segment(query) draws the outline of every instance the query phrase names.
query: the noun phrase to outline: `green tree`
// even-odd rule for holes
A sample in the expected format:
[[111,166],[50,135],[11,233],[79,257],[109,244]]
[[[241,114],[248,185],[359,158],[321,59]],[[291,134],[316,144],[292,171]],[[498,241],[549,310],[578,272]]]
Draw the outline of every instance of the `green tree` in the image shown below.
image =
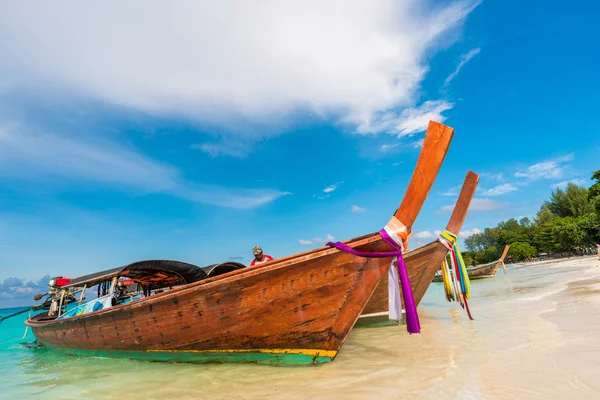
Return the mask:
[[536,232],[533,239],[533,242],[538,249],[542,252],[551,253],[556,252],[560,250],[560,246],[556,238],[553,233],[554,221],[556,218],[538,226]]
[[560,251],[567,251],[584,244],[586,237],[586,233],[577,222],[576,218],[568,217],[560,218],[553,221],[551,231],[554,236]]
[[510,254],[514,257],[515,260],[519,261],[523,261],[529,258],[535,257],[537,255],[537,251],[535,247],[533,247],[530,243],[524,242],[516,242],[511,244],[510,250]]
[[592,175],[592,179],[596,182],[588,189],[588,200],[595,205],[596,214],[600,215],[600,170],[596,170]]
[[579,217],[594,211],[593,203],[588,199],[588,189],[569,183],[565,190],[558,188],[551,193],[550,199],[544,203],[552,214],[558,217]]
[[585,237],[581,245],[590,246],[596,243],[600,242],[600,222],[598,221],[598,217],[596,213],[589,213],[576,219],[576,223],[580,229],[585,233]]
[[540,209],[537,213],[535,219],[535,224],[539,226],[538,227],[547,223],[556,218],[558,216],[554,215],[547,204],[543,204]]
[[477,264],[483,264],[498,260],[501,254],[499,250],[496,246],[489,246],[483,250],[476,253],[475,260]]
[[529,228],[532,226],[532,223],[528,217],[524,217],[518,221],[520,222],[519,223],[522,227]]

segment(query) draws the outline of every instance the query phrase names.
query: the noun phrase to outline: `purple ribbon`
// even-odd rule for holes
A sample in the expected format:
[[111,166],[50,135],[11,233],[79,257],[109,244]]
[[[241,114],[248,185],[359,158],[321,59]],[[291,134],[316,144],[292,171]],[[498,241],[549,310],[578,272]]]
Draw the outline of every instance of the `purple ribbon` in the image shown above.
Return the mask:
[[420,333],[420,324],[413,295],[408,277],[407,269],[403,257],[401,248],[388,234],[383,228],[379,233],[384,241],[397,251],[389,252],[359,252],[348,246],[339,242],[333,243],[328,241],[327,245],[348,253],[358,256],[368,258],[374,258],[397,257],[398,261],[398,269],[406,312],[407,330],[410,333]]

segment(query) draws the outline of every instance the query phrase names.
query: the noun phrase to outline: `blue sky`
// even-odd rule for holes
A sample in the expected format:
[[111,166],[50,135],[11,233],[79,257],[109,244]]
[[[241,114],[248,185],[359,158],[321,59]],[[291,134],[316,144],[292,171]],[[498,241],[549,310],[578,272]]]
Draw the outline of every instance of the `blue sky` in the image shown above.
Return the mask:
[[415,225],[410,247],[433,240],[435,231],[444,228],[467,169],[481,174],[479,189],[463,229],[468,234],[512,217],[533,216],[553,188],[571,181],[587,186],[592,172],[600,168],[597,107],[599,48],[591,29],[600,17],[600,7],[589,2],[445,1],[370,2],[337,4],[264,2],[251,8],[240,1],[208,7],[193,2],[172,4],[144,1],[144,8],[124,8],[120,2],[105,1],[93,7],[61,2],[27,8],[23,1],[0,5],[0,166],[0,296],[0,307],[28,303],[45,275],[75,276],[144,259],[175,259],[202,265],[232,259],[249,264],[252,246],[259,243],[269,255],[280,257],[318,246],[333,238],[341,240],[381,229],[400,202],[413,169],[429,118],[453,126],[455,135],[443,168]]

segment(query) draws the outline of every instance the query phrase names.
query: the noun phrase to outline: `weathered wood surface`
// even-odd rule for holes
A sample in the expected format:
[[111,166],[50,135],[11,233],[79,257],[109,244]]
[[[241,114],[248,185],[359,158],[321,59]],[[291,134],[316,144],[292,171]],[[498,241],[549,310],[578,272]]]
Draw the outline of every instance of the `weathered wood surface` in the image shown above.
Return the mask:
[[[196,352],[273,350],[317,354],[321,352],[333,360],[365,305],[386,272],[392,258],[368,259],[341,252],[334,248],[323,247],[264,264],[227,273],[183,286],[136,301],[92,313],[61,320],[45,321],[34,318],[27,321],[40,343],[53,347],[88,350],[145,352],[152,351]],[[404,199],[395,215],[407,226],[412,226],[438,173],[453,135],[453,129],[431,121],[422,150]],[[346,242],[360,251],[393,251],[376,232]]]
[[[443,260],[447,253],[447,249],[439,242],[435,241],[413,250],[406,252],[404,258],[408,273],[415,302],[417,306],[424,296]],[[479,178],[479,175],[471,171],[468,171],[456,204],[446,228],[451,233],[458,235],[466,217],[470,204],[476,190]],[[363,317],[369,314],[388,312],[388,275],[384,274],[383,278],[377,287],[373,295],[365,307],[362,313]]]

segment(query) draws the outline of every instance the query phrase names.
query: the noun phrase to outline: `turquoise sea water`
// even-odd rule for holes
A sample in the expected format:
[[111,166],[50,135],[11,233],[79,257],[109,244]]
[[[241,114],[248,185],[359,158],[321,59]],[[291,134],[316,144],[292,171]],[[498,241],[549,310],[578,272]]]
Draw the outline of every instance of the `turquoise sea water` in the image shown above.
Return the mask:
[[[445,302],[440,284],[432,285],[419,308],[422,330],[421,335],[407,335],[405,327],[356,328],[352,331],[335,361],[326,365],[303,367],[279,367],[252,365],[204,365],[163,363],[95,357],[66,356],[43,348],[28,347],[24,344],[35,340],[30,331],[23,340],[25,314],[0,323],[0,399],[119,399],[130,398],[155,399],[249,399],[260,398],[327,399],[335,397],[353,399],[377,398],[472,399],[562,399],[570,397],[581,399],[599,399],[600,395],[600,271],[596,259],[586,258],[553,265],[533,265],[508,269],[508,276],[499,271],[494,279],[473,282],[471,306],[475,321],[470,321],[458,304]],[[0,310],[0,315],[6,315],[16,310]]]

